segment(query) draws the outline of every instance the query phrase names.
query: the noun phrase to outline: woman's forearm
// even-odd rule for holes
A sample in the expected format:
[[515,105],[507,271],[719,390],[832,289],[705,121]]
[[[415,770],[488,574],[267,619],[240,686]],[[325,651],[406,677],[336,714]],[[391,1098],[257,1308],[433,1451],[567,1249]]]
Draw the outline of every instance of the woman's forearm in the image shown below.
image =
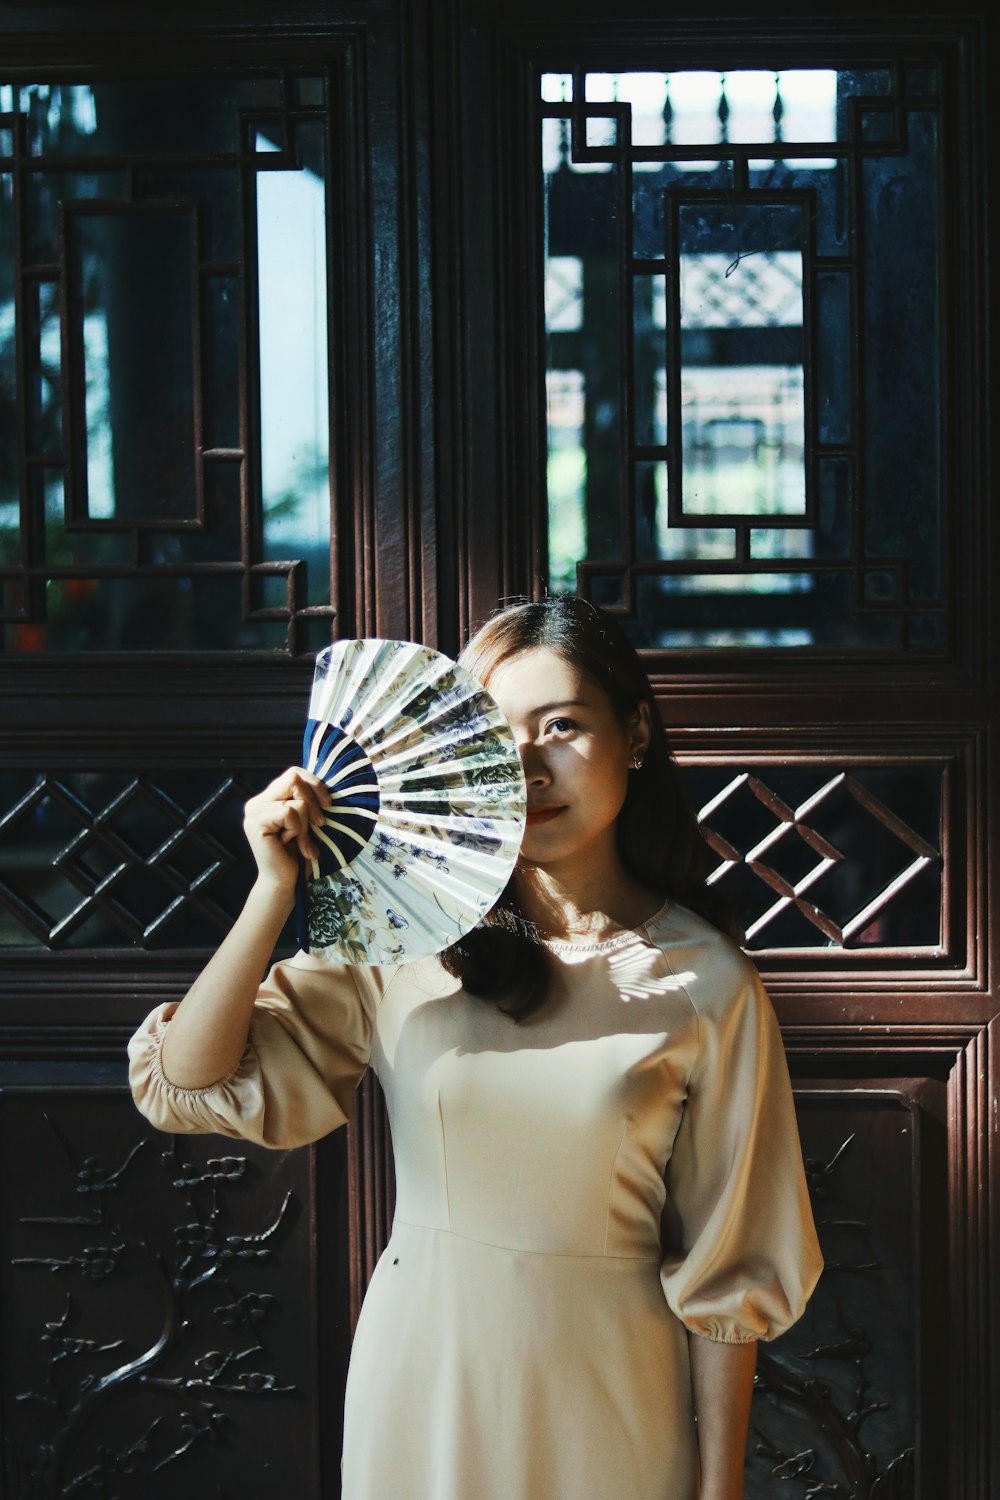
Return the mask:
[[311,831],[322,824],[331,799],[329,790],[316,775],[292,766],[246,804],[244,828],[259,874],[236,924],[171,1017],[163,1043],[162,1066],[168,1081],[182,1088],[204,1088],[230,1075],[238,1065],[246,1046],[255,999],[263,975],[283,927],[293,907],[300,858],[311,862],[317,854]]
[[728,1344],[714,1341],[691,1334],[689,1338],[690,1358],[701,1467],[700,1500],[743,1500],[745,1453],[757,1350],[756,1343]]
[[294,902],[293,894],[265,881],[256,882],[235,925],[172,1015],[163,1043],[162,1068],[170,1082],[182,1088],[204,1088],[229,1075],[237,1067],[246,1046],[254,1003],[263,974]]

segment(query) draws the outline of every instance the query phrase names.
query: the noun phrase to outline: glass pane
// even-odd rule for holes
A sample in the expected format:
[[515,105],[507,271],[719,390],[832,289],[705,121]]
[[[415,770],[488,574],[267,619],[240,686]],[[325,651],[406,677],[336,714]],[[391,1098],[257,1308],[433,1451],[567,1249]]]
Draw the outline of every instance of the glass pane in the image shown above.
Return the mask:
[[321,125],[299,125],[297,144],[304,164],[300,171],[258,173],[257,207],[262,479],[265,558],[306,557],[318,565],[326,587],[315,603],[329,603],[329,569],[321,568],[322,550],[329,545],[329,444],[326,273],[325,154]]
[[30,361],[33,377],[26,404],[28,449],[34,454],[59,454],[62,447],[62,415],[60,393],[62,368],[61,329],[58,304],[59,290],[57,283],[46,280],[27,285],[25,301],[26,321],[25,335],[32,343],[32,357]]
[[[633,144],[637,147],[716,145],[723,142],[768,143],[779,140],[791,143],[829,142],[838,138],[838,75],[829,69],[781,70],[736,70],[726,73],[713,71],[588,73],[584,81],[587,105],[608,101],[630,105]],[[841,98],[847,91],[868,93],[874,90],[861,85],[874,74],[841,74]],[[839,122],[839,128],[846,132],[850,123],[845,114]],[[888,88],[888,73],[880,75]]]
[[[546,200],[548,289],[546,329],[549,357],[549,468],[557,483],[549,523],[550,586],[564,588],[575,583],[575,564],[583,556],[596,560],[618,556],[624,543],[625,525],[622,489],[621,346],[622,317],[619,260],[617,171],[606,163],[576,163],[563,120],[547,119],[543,123],[543,155],[552,165]],[[585,254],[564,248],[561,237],[568,204],[586,239]],[[585,320],[588,337],[580,342]],[[582,544],[583,553],[566,550]]]
[[802,353],[802,252],[790,248],[802,234],[799,207],[767,204],[731,207],[681,204],[678,241],[680,294],[683,510],[686,515],[752,514],[802,514],[805,508],[804,401]]
[[636,551],[640,560],[659,559],[677,561],[688,559],[710,561],[733,560],[735,556],[734,532],[727,528],[671,526],[668,505],[669,472],[667,463],[640,462],[635,465]]
[[15,529],[19,523],[16,403],[17,381],[14,266],[13,178],[10,173],[0,173],[0,561],[7,561],[11,553],[19,551]]
[[136,170],[137,195],[146,201],[177,202],[194,202],[198,204],[199,234],[202,257],[205,263],[236,262],[242,259],[242,240],[240,183],[237,174],[230,170],[196,166],[170,167],[157,164],[154,170]]
[[196,513],[194,384],[193,380],[192,289],[196,226],[191,214],[124,210],[114,213],[73,214],[66,220],[71,293],[79,313],[72,330],[78,336],[86,399],[85,413],[75,413],[79,428],[75,440],[86,449],[86,488],[76,509],[79,518],[125,521],[194,519]]
[[820,444],[845,444],[851,440],[853,400],[851,332],[851,272],[820,272],[816,278],[817,302],[815,384],[818,436]]
[[633,312],[633,403],[634,441],[639,446],[663,446],[667,440],[666,335],[666,282],[664,277],[636,276],[632,280]]
[[40,159],[50,155],[104,156],[109,145],[116,154],[125,132],[129,132],[131,148],[136,154],[237,152],[240,148],[240,110],[281,107],[281,87],[276,76],[242,80],[150,79],[89,84],[44,83],[0,85],[0,112],[12,109],[25,117],[29,155]]
[[240,283],[235,276],[210,274],[202,279],[202,305],[205,311],[202,350],[204,379],[203,384],[203,441],[206,449],[238,449],[240,445],[240,413],[238,384],[240,320]]
[[[905,157],[865,158],[860,164],[864,189],[864,233],[868,248],[862,288],[862,328],[871,356],[871,374],[864,387],[865,455],[868,480],[864,543],[868,558],[909,557],[911,598],[922,603],[940,601],[941,577],[939,410],[941,400],[936,350],[939,337],[937,119],[928,111],[915,111],[909,115],[909,152]],[[893,202],[893,256],[881,253],[879,204]],[[914,330],[926,357],[914,359]]]
[[909,94],[918,96],[935,94],[939,87],[939,76],[937,68],[908,68],[905,73],[905,87]]
[[671,201],[668,191],[682,198],[686,189],[732,191],[734,185],[732,163],[727,161],[703,163],[684,161],[666,165],[660,162],[645,164],[652,169],[647,173],[636,173],[633,180],[633,211],[632,218],[633,252],[636,259],[663,260],[667,254],[667,216]]
[[549,501],[549,575],[551,588],[572,591],[576,586],[576,562],[585,555],[586,451],[584,444],[584,379],[581,371],[561,370],[548,373],[547,400],[549,439],[547,478]]

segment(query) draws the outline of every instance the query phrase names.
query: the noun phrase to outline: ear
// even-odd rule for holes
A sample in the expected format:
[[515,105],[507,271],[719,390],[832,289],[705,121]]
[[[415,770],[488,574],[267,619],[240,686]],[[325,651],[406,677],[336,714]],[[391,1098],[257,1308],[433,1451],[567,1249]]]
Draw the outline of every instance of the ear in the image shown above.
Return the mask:
[[637,707],[627,722],[627,726],[629,737],[630,754],[640,760],[644,758],[649,746],[651,735],[651,723],[649,705],[643,701]]

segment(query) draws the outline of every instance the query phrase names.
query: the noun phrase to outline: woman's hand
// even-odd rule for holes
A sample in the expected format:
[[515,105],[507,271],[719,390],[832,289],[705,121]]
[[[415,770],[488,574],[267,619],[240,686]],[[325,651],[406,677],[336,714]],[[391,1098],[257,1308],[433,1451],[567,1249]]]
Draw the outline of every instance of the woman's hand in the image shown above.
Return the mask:
[[318,858],[318,852],[311,836],[313,828],[321,827],[332,800],[329,790],[319,777],[299,767],[290,767],[245,805],[244,828],[261,879],[283,890],[294,889],[297,877],[300,857],[310,862]]

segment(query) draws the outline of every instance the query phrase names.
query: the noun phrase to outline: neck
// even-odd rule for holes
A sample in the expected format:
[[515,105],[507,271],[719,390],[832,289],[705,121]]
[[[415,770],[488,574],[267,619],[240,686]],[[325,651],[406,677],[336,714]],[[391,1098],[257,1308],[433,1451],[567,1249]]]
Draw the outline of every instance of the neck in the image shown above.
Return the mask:
[[542,936],[563,940],[598,941],[624,928],[639,926],[653,915],[661,903],[661,898],[632,877],[616,856],[613,869],[594,864],[582,870],[576,861],[571,868],[523,863],[518,866],[513,887],[524,917],[535,924]]

